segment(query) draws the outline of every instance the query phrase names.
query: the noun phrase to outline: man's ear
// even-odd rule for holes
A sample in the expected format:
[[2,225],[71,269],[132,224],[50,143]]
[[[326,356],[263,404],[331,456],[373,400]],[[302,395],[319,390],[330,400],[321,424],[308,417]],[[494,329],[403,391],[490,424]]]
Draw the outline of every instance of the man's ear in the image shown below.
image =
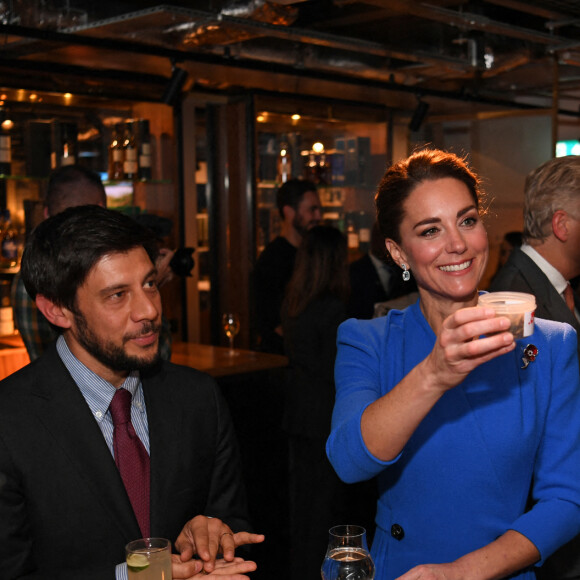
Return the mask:
[[399,245],[391,239],[387,238],[385,241],[385,245],[388,252],[396,264],[400,267],[402,263],[407,263],[404,254],[401,249]]
[[282,212],[284,217],[284,221],[287,222],[292,222],[294,218],[296,211],[290,205],[286,205],[282,207]]
[[568,229],[568,222],[570,218],[569,214],[563,210],[556,210],[552,217],[552,230],[554,235],[558,240],[562,242],[566,242],[569,234]]
[[41,294],[38,294],[35,300],[37,307],[49,322],[56,326],[63,328],[70,328],[72,316],[70,311],[63,307],[58,306]]

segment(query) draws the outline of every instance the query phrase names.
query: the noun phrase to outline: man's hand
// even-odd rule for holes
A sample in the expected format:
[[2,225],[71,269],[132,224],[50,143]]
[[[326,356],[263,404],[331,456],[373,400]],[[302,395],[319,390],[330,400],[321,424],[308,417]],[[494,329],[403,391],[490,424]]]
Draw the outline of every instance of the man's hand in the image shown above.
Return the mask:
[[200,515],[187,522],[176,541],[175,546],[180,553],[181,562],[188,562],[196,554],[203,563],[203,568],[206,573],[212,572],[215,567],[216,556],[221,553],[225,562],[234,562],[235,548],[248,544],[260,543],[264,540],[264,536],[260,534],[254,534],[247,532],[241,532],[234,534],[230,528],[218,518],[210,518]]
[[246,574],[255,570],[257,566],[254,561],[246,561],[241,558],[235,558],[230,563],[222,559],[216,560],[213,572],[208,574],[203,568],[203,562],[200,560],[191,560],[183,563],[179,555],[172,555],[172,578],[175,580],[198,580],[204,578],[215,578],[219,577],[220,580],[250,580]]

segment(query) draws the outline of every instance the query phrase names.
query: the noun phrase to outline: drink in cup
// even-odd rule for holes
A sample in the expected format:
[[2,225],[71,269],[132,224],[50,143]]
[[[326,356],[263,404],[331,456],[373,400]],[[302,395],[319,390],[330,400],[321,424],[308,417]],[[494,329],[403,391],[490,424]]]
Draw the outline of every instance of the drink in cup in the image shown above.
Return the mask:
[[130,542],[126,547],[126,559],[128,571],[128,580],[172,580],[171,553],[171,545],[169,540],[161,538],[143,538]]
[[329,529],[329,541],[326,555],[322,565],[321,574],[323,580],[374,580],[375,567],[368,550],[366,539],[366,531],[363,527],[355,525],[339,525]]
[[536,303],[534,295],[525,293],[504,291],[506,292],[496,292],[486,293],[479,296],[478,306],[492,307],[498,316],[504,316],[510,319],[510,327],[508,330],[513,334],[515,339],[530,336],[534,330],[534,312],[536,307]]

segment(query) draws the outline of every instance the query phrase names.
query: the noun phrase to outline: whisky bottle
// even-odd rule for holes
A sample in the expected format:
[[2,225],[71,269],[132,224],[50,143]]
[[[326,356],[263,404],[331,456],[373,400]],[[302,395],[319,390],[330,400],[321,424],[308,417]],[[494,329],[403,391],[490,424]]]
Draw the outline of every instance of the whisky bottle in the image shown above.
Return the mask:
[[132,120],[126,122],[126,126],[123,144],[124,161],[123,162],[123,178],[129,180],[134,180],[138,178],[138,155],[134,132],[134,123]]
[[2,128],[0,131],[0,175],[11,175],[11,163],[12,159],[11,154],[11,137],[10,132]]
[[149,126],[149,121],[145,119],[140,119],[137,121],[138,137],[138,149],[139,153],[138,158],[138,175],[140,180],[152,180],[152,161],[151,142]]
[[69,123],[63,123],[61,127],[61,144],[60,167],[69,165],[73,165],[76,163],[77,153],[77,132],[76,125]]
[[122,124],[116,124],[113,130],[111,141],[109,147],[108,179],[112,181],[117,181],[123,179],[123,164],[124,158],[123,153],[122,130]]

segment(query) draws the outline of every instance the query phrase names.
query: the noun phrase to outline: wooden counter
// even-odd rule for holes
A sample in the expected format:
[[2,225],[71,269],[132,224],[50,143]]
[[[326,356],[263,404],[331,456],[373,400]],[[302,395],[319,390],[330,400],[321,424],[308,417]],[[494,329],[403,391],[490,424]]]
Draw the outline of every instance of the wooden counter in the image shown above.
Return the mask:
[[177,364],[188,366],[206,372],[215,377],[222,377],[285,367],[288,365],[288,359],[284,356],[264,353],[241,349],[234,349],[234,355],[232,355],[227,347],[219,347],[195,343],[174,342],[172,346],[172,352],[171,361]]
[[30,362],[29,357],[23,342],[19,334],[16,333],[8,336],[0,336],[0,380],[15,372]]
[[[215,377],[221,377],[286,367],[289,360],[284,356],[270,354],[241,349],[234,349],[235,355],[230,355],[228,347],[219,347],[194,343],[175,342],[172,346],[172,362],[201,370]],[[29,358],[21,338],[17,333],[13,335],[0,337],[0,380],[29,363]]]

